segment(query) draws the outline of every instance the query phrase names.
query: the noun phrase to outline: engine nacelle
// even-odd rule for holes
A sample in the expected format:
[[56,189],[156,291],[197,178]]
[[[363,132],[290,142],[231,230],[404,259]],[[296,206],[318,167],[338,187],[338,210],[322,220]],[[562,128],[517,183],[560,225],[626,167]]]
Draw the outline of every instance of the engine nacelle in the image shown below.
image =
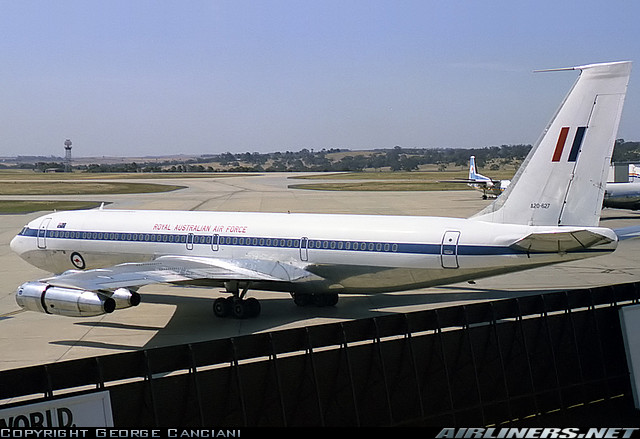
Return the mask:
[[123,288],[118,288],[112,293],[103,293],[114,300],[116,304],[116,309],[122,309],[131,307],[139,305],[141,301],[141,297],[139,293],[131,291],[127,289]]
[[28,310],[73,317],[95,316],[113,312],[116,308],[116,300],[93,291],[80,290],[53,286],[42,282],[27,282],[19,287],[16,293],[16,300],[19,306]]

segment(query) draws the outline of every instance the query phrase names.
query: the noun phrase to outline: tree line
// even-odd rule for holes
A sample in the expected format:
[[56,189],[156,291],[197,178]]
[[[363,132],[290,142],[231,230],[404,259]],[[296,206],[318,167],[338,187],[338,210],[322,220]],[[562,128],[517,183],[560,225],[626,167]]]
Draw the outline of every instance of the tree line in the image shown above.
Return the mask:
[[[519,144],[466,149],[458,148],[405,148],[398,146],[394,148],[362,151],[334,148],[317,151],[305,148],[295,152],[291,151],[268,153],[235,153],[207,154],[186,160],[170,159],[161,162],[145,163],[94,164],[74,166],[74,170],[93,173],[108,172],[246,172],[299,172],[303,171],[326,172],[348,171],[355,172],[369,170],[414,171],[425,165],[437,165],[438,169],[443,170],[449,165],[466,166],[471,155],[476,156],[476,164],[480,169],[488,166],[492,170],[497,170],[503,165],[519,165],[531,149],[531,145]],[[619,138],[615,145],[612,161],[620,162],[625,161],[640,163],[640,142],[629,142]],[[51,169],[64,168],[63,162],[38,162],[34,164],[25,164],[21,166],[44,172]]]

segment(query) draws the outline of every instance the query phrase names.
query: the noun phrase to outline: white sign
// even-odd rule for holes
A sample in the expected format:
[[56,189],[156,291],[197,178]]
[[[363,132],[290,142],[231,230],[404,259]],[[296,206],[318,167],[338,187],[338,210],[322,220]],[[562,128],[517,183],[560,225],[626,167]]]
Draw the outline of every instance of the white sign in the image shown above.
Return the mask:
[[78,427],[113,427],[113,421],[109,391],[104,391],[66,398],[57,399],[34,404],[19,406],[0,410],[0,428],[48,428],[65,427],[69,428]]

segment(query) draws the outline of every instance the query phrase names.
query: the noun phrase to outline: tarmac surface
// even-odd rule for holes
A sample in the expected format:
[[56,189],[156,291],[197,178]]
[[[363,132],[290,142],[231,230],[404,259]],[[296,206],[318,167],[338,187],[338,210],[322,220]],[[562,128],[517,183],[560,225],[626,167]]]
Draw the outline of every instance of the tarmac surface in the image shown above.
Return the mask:
[[[390,313],[404,312],[533,294],[542,291],[581,288],[640,281],[640,239],[621,242],[614,254],[479,280],[474,284],[462,283],[441,287],[385,294],[342,296],[337,306],[329,308],[298,308],[288,294],[256,291],[248,293],[261,301],[262,311],[258,318],[243,320],[215,318],[212,312],[213,299],[222,296],[217,288],[186,288],[169,285],[157,285],[142,287],[142,305],[98,317],[74,318],[21,311],[14,299],[16,288],[23,283],[50,275],[28,264],[10,250],[9,243],[27,222],[47,212],[36,212],[29,215],[0,215],[0,370],[163,346],[368,317]],[[469,190],[438,192],[350,192],[289,189],[287,185],[305,182],[291,179],[292,173],[270,174],[217,178],[153,179],[148,182],[184,185],[189,188],[167,193],[120,195],[56,196],[52,199],[90,200],[110,203],[104,208],[137,209],[337,213],[468,217],[480,210],[491,201],[482,200],[479,192]],[[640,212],[604,208],[601,226],[615,228],[640,224]],[[41,196],[1,197],[1,199],[48,199]]]

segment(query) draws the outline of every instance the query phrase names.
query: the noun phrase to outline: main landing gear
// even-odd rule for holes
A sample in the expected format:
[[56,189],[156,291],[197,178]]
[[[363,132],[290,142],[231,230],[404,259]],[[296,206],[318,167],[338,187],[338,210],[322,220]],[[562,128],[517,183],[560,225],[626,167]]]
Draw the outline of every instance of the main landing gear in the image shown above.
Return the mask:
[[233,316],[234,318],[241,319],[257,317],[260,314],[261,308],[259,301],[254,298],[242,299],[234,297],[227,297],[225,298],[219,298],[214,301],[213,307],[213,311],[216,317],[226,317]]
[[[255,318],[260,314],[261,308],[259,301],[254,298],[244,298],[249,288],[250,284],[245,284],[240,292],[239,282],[225,282],[226,292],[233,294],[230,297],[218,298],[213,302],[213,312],[216,317],[233,317],[238,319]],[[296,305],[302,307],[310,306],[323,307],[335,306],[338,302],[339,297],[337,293],[323,294],[313,294],[291,293]]]
[[243,299],[250,287],[248,282],[240,293],[238,282],[229,282],[225,284],[226,291],[234,296],[223,298],[219,298],[214,301],[213,308],[214,315],[217,317],[227,317],[232,316],[238,319],[252,318],[256,317],[260,314],[261,308],[259,301],[254,298]]

